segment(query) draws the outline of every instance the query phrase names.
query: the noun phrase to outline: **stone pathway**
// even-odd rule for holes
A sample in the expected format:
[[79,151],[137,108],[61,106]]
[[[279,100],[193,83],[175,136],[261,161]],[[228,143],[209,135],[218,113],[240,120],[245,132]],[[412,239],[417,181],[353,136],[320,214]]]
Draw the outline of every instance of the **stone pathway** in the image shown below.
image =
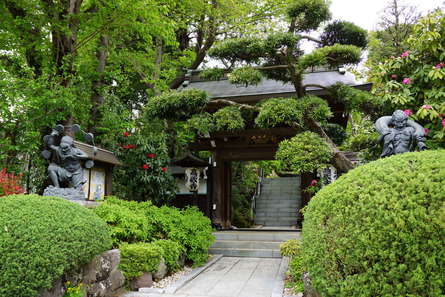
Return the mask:
[[276,296],[277,286],[280,287],[280,281],[283,277],[284,271],[280,270],[281,259],[277,258],[252,258],[230,257],[223,257],[221,259],[179,290],[175,294],[135,293],[130,294],[134,297],[207,297],[267,297]]

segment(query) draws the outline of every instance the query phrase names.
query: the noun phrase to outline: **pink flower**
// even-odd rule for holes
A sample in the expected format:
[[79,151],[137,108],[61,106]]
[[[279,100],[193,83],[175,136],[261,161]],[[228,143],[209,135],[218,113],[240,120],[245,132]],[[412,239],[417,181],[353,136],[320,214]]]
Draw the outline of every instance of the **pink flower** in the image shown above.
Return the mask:
[[409,56],[410,51],[406,51],[402,53],[400,57],[405,58]]
[[123,135],[124,137],[128,137],[129,136],[129,132],[124,132]]
[[408,110],[404,110],[405,115],[410,116],[413,114],[412,110],[410,109],[406,109]]
[[312,187],[317,185],[318,181],[314,179],[314,180],[311,181],[310,186]]
[[436,69],[441,69],[442,67],[442,63],[438,64],[435,66],[433,67]]
[[433,108],[432,107],[431,105],[424,105],[420,108],[425,109],[429,110]]
[[398,76],[396,74],[392,74],[391,77],[393,79],[397,79]]
[[149,165],[147,164],[143,164],[142,167],[142,169],[147,170],[149,169]]
[[445,118],[443,118],[441,124],[442,122],[442,126],[445,127]]
[[424,134],[427,135],[429,134],[430,130],[428,128],[424,128]]
[[411,78],[404,78],[402,82],[402,83],[407,85],[411,83]]

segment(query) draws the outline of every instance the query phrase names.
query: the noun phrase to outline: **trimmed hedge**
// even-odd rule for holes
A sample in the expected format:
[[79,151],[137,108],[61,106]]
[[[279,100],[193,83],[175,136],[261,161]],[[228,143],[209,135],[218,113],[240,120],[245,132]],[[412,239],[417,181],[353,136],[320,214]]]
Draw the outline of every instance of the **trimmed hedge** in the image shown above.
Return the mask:
[[176,208],[164,206],[159,208],[153,205],[149,202],[139,202],[121,200],[113,197],[110,197],[99,207],[94,211],[110,225],[114,246],[117,247],[122,243],[149,242],[158,239],[168,239],[178,243],[185,249],[186,259],[191,261],[195,265],[199,265],[205,262],[208,256],[208,250],[214,240],[210,220],[206,217],[197,209],[192,207],[182,210]]
[[120,246],[121,256],[121,261],[118,267],[123,271],[124,275],[127,280],[133,279],[140,276],[145,272],[153,273],[157,271],[159,265],[162,258],[163,251],[161,247],[151,243],[135,243],[131,244],[123,244]]
[[304,266],[308,268],[314,288],[324,297],[361,296],[419,296],[432,297],[445,296],[445,150],[401,154],[369,163],[352,170],[333,183],[320,190],[307,207],[303,229],[302,253],[304,260]]
[[110,248],[111,241],[106,224],[91,211],[74,203],[56,197],[43,197],[36,195],[13,195],[0,198],[0,297],[28,297],[39,296],[40,290],[52,288],[54,281],[60,278],[63,274],[79,267],[88,262],[95,256]]

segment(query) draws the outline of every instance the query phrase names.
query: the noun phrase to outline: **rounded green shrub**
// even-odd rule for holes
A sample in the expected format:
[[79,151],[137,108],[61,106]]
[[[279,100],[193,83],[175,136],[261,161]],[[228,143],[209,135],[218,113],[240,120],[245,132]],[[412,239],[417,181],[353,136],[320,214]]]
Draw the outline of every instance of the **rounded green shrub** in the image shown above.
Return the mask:
[[290,257],[297,256],[299,253],[300,255],[300,244],[299,240],[295,239],[291,239],[281,244],[280,245],[280,252],[282,256],[286,256]]
[[324,297],[337,296],[423,296],[428,297],[445,295],[445,150],[407,153],[378,160],[359,167],[342,176],[335,182],[321,189],[308,205],[303,226],[302,256],[316,290]]
[[328,165],[333,155],[332,150],[328,144],[318,135],[312,132],[305,132],[298,134],[292,138],[280,142],[275,158],[281,162],[283,170],[294,172],[298,174],[302,172],[311,172]]
[[59,279],[64,273],[71,271],[90,261],[93,257],[112,247],[107,225],[91,211],[74,203],[56,197],[43,197],[36,195],[13,195],[0,198],[0,297],[30,297],[39,296],[41,290],[51,288],[55,280]]
[[213,114],[213,117],[215,125],[215,129],[218,131],[229,131],[242,130],[245,126],[245,122],[242,116],[242,114],[239,108],[235,106],[229,106],[222,108],[217,111]]
[[162,256],[170,272],[178,270],[180,266],[179,260],[184,253],[185,252],[185,248],[180,244],[174,241],[165,239],[160,239],[152,242],[155,245],[161,247],[162,251]]
[[303,125],[303,121],[304,111],[302,107],[299,103],[297,99],[291,98],[274,98],[261,102],[261,109],[258,115],[255,120],[255,123],[261,128],[286,127],[300,127]]
[[127,280],[130,280],[140,276],[144,273],[147,272],[153,273],[157,271],[160,263],[162,259],[162,255],[163,251],[161,247],[155,244],[151,243],[134,243],[132,244],[123,244],[120,246],[121,256],[121,261],[119,267],[122,271]]

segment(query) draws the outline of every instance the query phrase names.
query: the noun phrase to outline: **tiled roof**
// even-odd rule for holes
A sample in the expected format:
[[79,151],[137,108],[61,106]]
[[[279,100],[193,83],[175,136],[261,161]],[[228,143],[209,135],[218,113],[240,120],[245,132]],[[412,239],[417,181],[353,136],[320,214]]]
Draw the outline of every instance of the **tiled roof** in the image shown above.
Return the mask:
[[[218,81],[204,81],[192,78],[184,84],[188,88],[195,88],[207,91],[211,99],[216,99],[236,97],[253,96],[273,94],[291,95],[295,93],[295,89],[291,83],[285,83],[270,79],[263,79],[257,86],[242,86],[231,84],[226,78]],[[327,87],[339,82],[352,86],[362,86],[367,89],[370,85],[361,83],[356,80],[353,74],[348,72],[342,73],[338,71],[323,71],[319,72],[305,73],[303,83],[304,85],[313,84]],[[318,94],[322,93],[323,89],[318,87],[309,87],[306,89],[309,94]]]

